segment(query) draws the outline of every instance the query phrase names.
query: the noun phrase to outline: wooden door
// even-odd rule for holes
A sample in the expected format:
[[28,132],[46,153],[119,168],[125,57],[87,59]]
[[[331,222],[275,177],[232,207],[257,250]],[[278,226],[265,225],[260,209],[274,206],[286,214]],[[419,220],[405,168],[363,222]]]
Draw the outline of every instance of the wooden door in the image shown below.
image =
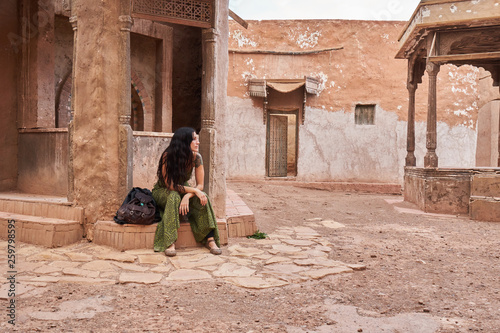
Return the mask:
[[269,121],[268,152],[268,177],[287,177],[287,148],[288,126],[288,119],[286,116],[274,115],[270,115]]

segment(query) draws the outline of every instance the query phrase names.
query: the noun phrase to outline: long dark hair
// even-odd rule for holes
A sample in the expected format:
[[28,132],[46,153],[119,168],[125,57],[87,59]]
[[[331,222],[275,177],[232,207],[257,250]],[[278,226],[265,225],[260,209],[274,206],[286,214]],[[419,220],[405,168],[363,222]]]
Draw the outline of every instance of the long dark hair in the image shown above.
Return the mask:
[[194,164],[194,156],[190,146],[193,138],[194,129],[189,127],[183,127],[176,130],[169,145],[162,154],[159,163],[157,174],[160,186],[169,188],[171,184],[176,191],[184,192],[184,188],[183,184],[186,180],[186,174],[189,168],[192,168]]

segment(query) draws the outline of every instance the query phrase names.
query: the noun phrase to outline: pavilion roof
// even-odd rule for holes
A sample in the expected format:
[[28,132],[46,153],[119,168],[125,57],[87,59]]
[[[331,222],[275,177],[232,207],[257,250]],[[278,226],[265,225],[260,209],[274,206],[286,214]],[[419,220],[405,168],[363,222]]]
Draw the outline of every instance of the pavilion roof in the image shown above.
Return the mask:
[[450,31],[482,27],[500,27],[500,2],[497,0],[421,0],[419,4],[399,38],[400,48],[395,58],[401,59],[410,58],[413,53],[419,49],[419,45],[424,42],[426,36],[433,31]]

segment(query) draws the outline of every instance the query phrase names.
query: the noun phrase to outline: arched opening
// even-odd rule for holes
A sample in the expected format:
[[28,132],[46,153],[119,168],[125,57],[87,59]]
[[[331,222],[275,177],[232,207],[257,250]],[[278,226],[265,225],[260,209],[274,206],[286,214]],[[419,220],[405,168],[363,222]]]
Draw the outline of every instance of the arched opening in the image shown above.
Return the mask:
[[133,131],[144,131],[144,110],[142,102],[140,96],[132,84],[131,89],[131,114],[130,125]]

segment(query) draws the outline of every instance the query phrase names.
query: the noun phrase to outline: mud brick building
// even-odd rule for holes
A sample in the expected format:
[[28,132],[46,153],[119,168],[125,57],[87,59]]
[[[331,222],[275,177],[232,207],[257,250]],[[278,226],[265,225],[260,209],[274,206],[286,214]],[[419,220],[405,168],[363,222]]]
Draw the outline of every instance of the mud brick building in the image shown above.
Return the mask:
[[[159,156],[169,143],[172,133],[181,126],[191,126],[199,131],[206,172],[206,191],[210,194],[217,217],[226,219],[225,159],[223,150],[224,118],[226,106],[227,68],[228,0],[174,0],[160,6],[160,2],[145,0],[7,0],[0,3],[0,42],[3,50],[0,56],[2,83],[0,138],[0,188],[3,235],[7,217],[18,219],[18,240],[57,246],[80,240],[83,235],[92,241],[102,222],[110,221],[131,187],[136,186],[152,188]],[[152,241],[150,234],[141,236],[144,242]]]
[[[500,13],[495,1],[457,1],[443,1],[421,1],[410,22],[325,20],[249,21],[249,29],[244,29],[235,22],[229,22],[229,57],[228,108],[226,127],[228,154],[233,157],[227,168],[228,179],[282,179],[299,183],[313,182],[326,188],[351,188],[391,192],[404,186],[406,198],[418,204],[425,211],[468,214],[471,199],[470,178],[476,167],[488,167],[496,174],[498,150],[498,101],[500,97],[495,69],[498,65],[498,21]],[[454,29],[465,22],[453,22],[457,16],[462,21],[483,21],[481,48],[489,48],[490,66],[472,62],[443,62],[439,72],[429,74],[421,65],[418,86],[408,79],[409,68],[406,59],[415,45],[432,31]],[[434,135],[438,144],[433,149],[439,157],[439,169],[456,170],[457,183],[444,183],[441,190],[424,185],[414,191],[409,178],[410,169],[406,168],[408,150],[412,155],[412,164],[418,172],[434,173],[437,166],[425,164],[430,123],[434,123]],[[429,91],[434,90],[437,103],[437,118],[428,118]],[[495,197],[500,197],[500,188],[495,180],[497,191]],[[500,212],[495,210],[494,218],[500,220]],[[437,200],[447,193],[447,199]],[[465,177],[463,186],[457,186]],[[415,89],[411,95],[407,89]],[[425,57],[425,51],[418,56]]]

